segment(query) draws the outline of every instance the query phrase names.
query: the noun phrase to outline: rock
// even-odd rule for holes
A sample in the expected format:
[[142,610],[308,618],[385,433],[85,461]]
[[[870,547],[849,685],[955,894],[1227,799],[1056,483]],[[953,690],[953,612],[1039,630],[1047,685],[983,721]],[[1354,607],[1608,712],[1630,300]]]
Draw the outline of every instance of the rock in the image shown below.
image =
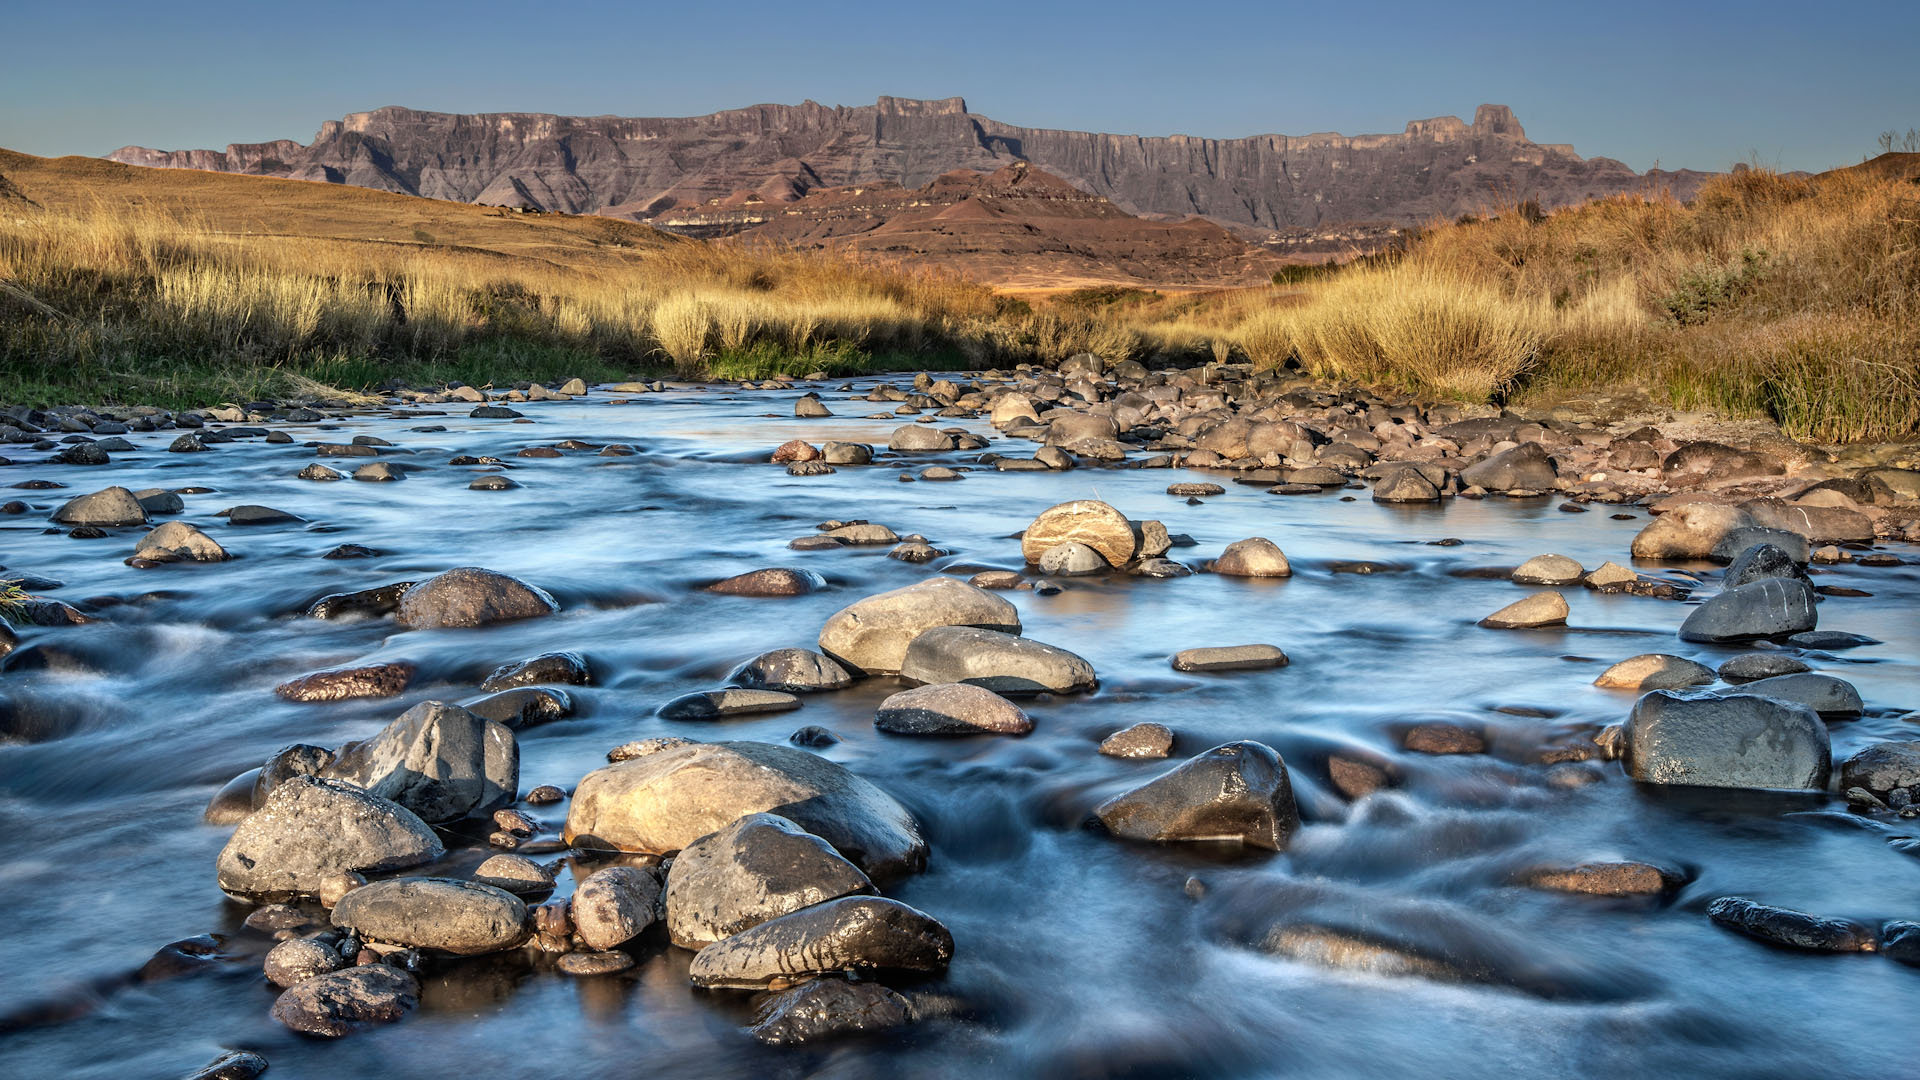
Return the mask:
[[310,703],[398,696],[406,690],[416,666],[407,662],[392,662],[317,672],[275,686],[276,695],[287,701]]
[[1476,486],[1491,492],[1528,491],[1552,491],[1557,481],[1556,463],[1537,442],[1526,442],[1467,467],[1461,472],[1461,484],[1468,486]]
[[873,451],[870,446],[863,444],[829,441],[822,445],[822,459],[830,465],[865,465],[871,463]]
[[1431,722],[1413,725],[1402,736],[1402,746],[1414,752],[1436,755],[1477,754],[1485,752],[1487,746],[1483,733],[1457,724],[1445,722]]
[[338,970],[346,964],[339,955],[326,943],[316,940],[295,938],[278,943],[268,953],[264,962],[264,974],[273,984],[285,989],[311,978]]
[[1174,734],[1168,727],[1157,723],[1145,722],[1136,724],[1110,735],[1099,744],[1099,753],[1106,756],[1131,759],[1162,759],[1168,757],[1172,748]]
[[524,415],[516,410],[503,406],[496,406],[484,405],[474,408],[469,414],[470,418],[499,419],[518,419]]
[[1531,887],[1553,891],[1610,897],[1651,896],[1664,894],[1680,884],[1680,876],[1649,863],[1630,862],[1589,862],[1567,867],[1551,867],[1537,868],[1524,875],[1523,882]]
[[1754,477],[1782,475],[1785,470],[1782,463],[1759,454],[1716,443],[1703,441],[1684,443],[1661,462],[1662,477],[1670,487],[1683,488]]
[[794,415],[799,418],[821,418],[832,417],[832,413],[816,395],[809,394],[803,396],[796,401],[794,409]]
[[1284,763],[1273,749],[1259,742],[1243,741],[1212,748],[1148,783],[1104,802],[1094,813],[1114,836],[1140,841],[1230,841],[1273,850],[1284,850],[1300,822]]
[[1810,951],[1829,952],[1874,951],[1878,944],[1871,929],[1849,920],[1820,917],[1793,910],[1760,904],[1748,898],[1729,896],[1715,899],[1707,908],[1710,919],[1717,924],[1764,942]]
[[852,684],[854,678],[835,661],[819,653],[799,648],[782,648],[761,654],[733,673],[731,680],[748,689],[779,691],[790,694],[828,691],[842,689]]
[[169,451],[177,453],[206,452],[208,448],[199,437],[190,432],[181,435],[174,439],[169,446]]
[[1722,579],[1722,590],[1736,587],[1767,578],[1776,578],[1806,581],[1807,575],[1801,563],[1795,561],[1792,555],[1773,544],[1761,543],[1748,547],[1735,557]]
[[1736,507],[1713,503],[1688,503],[1667,511],[1641,530],[1631,544],[1632,557],[1655,560],[1689,560],[1710,558],[1716,547],[1733,530],[1754,525],[1750,515]]
[[930,426],[917,424],[906,424],[895,429],[889,437],[888,449],[903,452],[947,451],[955,448],[953,437]]
[[939,578],[865,598],[829,616],[818,639],[820,650],[854,672],[869,674],[895,673],[901,669],[910,642],[929,629],[944,626],[969,626],[1015,634],[1022,628],[1016,609],[1007,600],[953,578]]
[[1032,721],[1018,706],[986,688],[963,683],[943,683],[921,686],[891,695],[880,704],[874,723],[879,730],[906,735],[1029,734],[1033,727]]
[[486,859],[474,871],[472,880],[520,896],[538,896],[551,891],[554,886],[553,873],[532,860],[523,856],[511,854],[497,854]]
[[1384,472],[1373,486],[1372,501],[1387,503],[1427,503],[1440,501],[1441,493],[1438,487],[1418,470],[1410,467],[1405,467]]
[[1082,543],[1069,541],[1049,549],[1041,556],[1038,565],[1041,570],[1050,575],[1066,577],[1083,576],[1105,572],[1110,569],[1109,564],[1092,548]]
[[268,1060],[258,1054],[246,1051],[228,1051],[187,1077],[186,1080],[254,1080],[268,1069]]
[[442,702],[428,701],[409,709],[380,732],[364,740],[346,744],[325,771],[325,776],[358,784],[376,796],[397,802],[432,824],[488,813],[513,802],[518,790],[519,750],[513,733],[503,725]]
[[1039,564],[1048,551],[1063,544],[1075,542],[1092,549],[1110,566],[1121,567],[1133,559],[1137,546],[1136,536],[1128,519],[1111,505],[1095,500],[1076,500],[1055,505],[1040,514],[1026,529],[1021,540],[1022,555],[1029,564]]
[[414,582],[400,582],[351,593],[330,594],[314,602],[306,611],[307,617],[323,619],[337,619],[351,617],[370,617],[390,614],[397,606],[401,596],[413,586]]
[[125,487],[113,486],[102,490],[70,499],[55,511],[50,520],[57,523],[70,526],[117,527],[146,524],[147,513],[133,493]]
[[826,581],[821,575],[805,569],[774,567],[744,573],[707,586],[708,591],[729,595],[764,597],[786,597],[806,595],[826,587]]
[[510,730],[518,730],[562,719],[572,715],[574,708],[572,697],[560,689],[549,687],[530,687],[506,690],[462,703],[461,707],[477,716],[500,723]]
[[870,875],[919,870],[928,852],[913,817],[888,794],[838,765],[803,751],[753,741],[683,744],[625,760],[586,775],[575,791],[564,835],[568,843],[583,847],[663,854],[678,851],[750,813],[775,811],[826,841]]
[[347,784],[305,776],[293,777],[275,787],[261,808],[245,819],[218,856],[219,887],[232,894],[270,899],[313,894],[326,876],[342,871],[377,872],[399,870],[435,860],[443,854],[442,844],[429,827],[406,808]]
[[1890,960],[1911,966],[1920,967],[1920,922],[1902,920],[1887,922],[1883,928],[1881,950]]
[[658,715],[667,720],[711,720],[799,709],[802,703],[792,694],[779,691],[754,689],[723,689],[686,694],[669,701],[658,710]]
[[1746,683],[1775,676],[1810,671],[1810,667],[1802,660],[1782,652],[1756,652],[1738,655],[1722,663],[1717,672],[1720,678],[1729,683]]
[[1176,483],[1169,485],[1166,490],[1167,494],[1179,497],[1197,497],[1214,496],[1224,494],[1225,488],[1221,485],[1208,482],[1199,483]]
[[662,893],[661,883],[654,874],[632,866],[614,866],[595,872],[577,887],[571,902],[571,915],[578,936],[593,949],[612,949],[636,937],[656,920]]
[[1741,505],[1759,526],[1797,535],[1812,543],[1844,543],[1871,542],[1875,537],[1873,521],[1863,513],[1846,507],[1788,503],[1776,498],[1763,498],[1750,501]]
[[352,478],[357,481],[370,482],[389,482],[404,479],[405,473],[401,468],[391,463],[383,462],[374,462],[360,466],[353,471]]
[[1227,576],[1258,578],[1282,578],[1291,576],[1290,564],[1280,548],[1265,538],[1254,537],[1234,542],[1227,546],[1220,557],[1212,563],[1211,568],[1214,573]]
[[1808,706],[1825,717],[1858,717],[1864,710],[1863,702],[1856,688],[1850,683],[1829,675],[1807,672],[1778,675],[1749,682],[1742,686],[1740,692]]
[[583,379],[576,377],[568,380],[561,385],[557,392],[568,397],[574,397],[585,396],[589,391]]
[[696,950],[786,914],[844,896],[871,894],[875,891],[867,876],[837,853],[830,844],[778,814],[754,812],[689,845],[675,859],[666,877],[665,908],[669,938],[678,946]]
[[1610,590],[1630,585],[1638,581],[1638,575],[1632,570],[1612,561],[1608,561],[1586,575],[1585,580],[1587,587],[1600,590]]
[[477,955],[505,950],[521,944],[528,935],[527,909],[523,901],[504,890],[478,882],[426,877],[405,877],[372,882],[344,895],[331,911],[333,926],[352,930],[364,939],[409,947],[432,949],[457,955]]
[[782,444],[774,450],[770,460],[774,463],[808,462],[818,459],[821,455],[818,449],[803,440],[795,439]]
[[876,546],[896,543],[901,539],[894,531],[883,525],[868,523],[859,523],[832,529],[822,535],[843,544],[859,546]]
[[1811,558],[1811,547],[1803,537],[1795,533],[1756,526],[1742,526],[1729,531],[1716,542],[1706,558],[1716,562],[1731,563],[1742,553],[1762,544],[1776,548],[1797,564],[1804,565]]
[[382,963],[354,967],[308,979],[283,992],[272,1007],[272,1017],[291,1029],[308,1035],[339,1037],[373,1025],[400,1020],[418,1004],[419,984],[413,975]]
[[1579,583],[1585,575],[1585,569],[1576,561],[1563,555],[1553,554],[1543,554],[1527,560],[1512,573],[1511,580],[1519,584],[1561,586]]
[[1676,656],[1654,653],[1635,656],[1612,665],[1594,681],[1594,685],[1609,688],[1644,690],[1671,690],[1709,684],[1715,681],[1715,673],[1704,665]]
[[923,683],[969,683],[1003,694],[1068,693],[1092,689],[1097,680],[1092,665],[1077,655],[1043,643],[1005,633],[965,626],[943,626],[929,629],[915,637],[907,649],[898,672],[904,677]]
[[567,651],[544,653],[533,658],[496,668],[484,681],[479,689],[490,692],[543,684],[586,685],[591,684],[591,673],[586,661],[578,653]]
[[1817,630],[1793,634],[1786,639],[1787,643],[1797,648],[1824,651],[1842,650],[1881,643],[1878,639],[1843,631],[1824,631]]
[[165,489],[153,488],[134,492],[136,498],[149,516],[164,514],[175,514],[183,512],[185,508],[184,501],[180,495]]
[[462,567],[449,570],[416,584],[402,595],[395,612],[395,621],[402,626],[415,629],[446,627],[475,627],[508,620],[551,615],[560,609],[548,593],[510,576],[477,567]]
[[1858,751],[1842,764],[1840,787],[1842,792],[1857,788],[1865,790],[1896,809],[1920,803],[1920,740],[1880,742]]
[[110,457],[105,448],[96,442],[85,441],[69,444],[63,448],[51,459],[54,463],[70,465],[105,465],[110,463]]
[[1234,646],[1197,648],[1184,650],[1173,655],[1171,665],[1175,670],[1192,672],[1269,669],[1286,666],[1290,659],[1277,647],[1265,643]]
[[1665,690],[1645,694],[1636,704],[1624,729],[1625,757],[1629,776],[1644,783],[1759,789],[1825,789],[1830,771],[1830,746],[1826,727],[1809,707],[1741,693],[1682,696]]
[[613,950],[606,951],[572,952],[560,957],[556,962],[556,968],[564,974],[580,977],[590,977],[618,973],[634,966],[635,961],[629,953]]
[[305,520],[288,512],[265,506],[247,504],[230,508],[219,515],[227,518],[229,525],[238,526],[255,526],[291,523]]
[[1555,590],[1534,594],[1506,606],[1481,620],[1478,625],[1489,628],[1532,628],[1565,624],[1570,609],[1563,595]]
[[855,983],[836,978],[820,978],[780,993],[763,1004],[750,1031],[759,1042],[778,1047],[818,1042],[849,1035],[881,1031],[905,1025],[914,1017],[909,1001],[878,983],[865,982]]
[[1805,581],[1778,578],[1765,578],[1718,593],[1691,612],[1679,628],[1679,636],[1683,641],[1715,643],[1782,637],[1814,628],[1817,621],[1815,593]]
[[495,473],[480,475],[470,482],[468,486],[469,490],[482,491],[495,491],[512,490],[521,487],[519,483],[508,477]]
[[688,970],[694,986],[755,989],[780,981],[852,971],[898,971],[937,972],[945,969],[953,954],[953,939],[945,927],[924,913],[893,900],[877,897],[855,896],[830,900],[760,924],[700,950]]
[[194,526],[180,521],[169,521],[154,529],[141,538],[131,559],[130,564],[149,565],[184,561],[201,562],[219,562],[230,558],[228,552],[212,538]]

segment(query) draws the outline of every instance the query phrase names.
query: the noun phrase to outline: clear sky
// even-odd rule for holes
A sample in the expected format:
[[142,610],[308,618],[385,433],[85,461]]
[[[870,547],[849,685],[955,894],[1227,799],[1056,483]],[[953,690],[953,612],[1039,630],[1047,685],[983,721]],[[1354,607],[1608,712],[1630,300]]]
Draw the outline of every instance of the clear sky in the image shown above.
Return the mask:
[[1508,103],[1536,142],[1572,142],[1582,154],[1616,157],[1633,166],[1724,168],[1738,160],[1809,170],[1854,163],[1872,151],[1879,131],[1920,127],[1920,0],[1694,0],[1598,0],[1582,3],[1159,0],[1080,3],[897,0],[889,4],[740,0],[700,3],[437,3],[117,2],[0,0],[0,146],[36,154],[102,154],[127,143],[177,150],[288,137],[307,142],[323,120],[391,104],[443,111],[539,111],[569,114],[688,115],[760,102],[866,104],[878,96],[966,97],[972,110],[1018,125],[1141,134],[1241,135],[1398,132],[1408,119],[1470,114],[1479,102]]

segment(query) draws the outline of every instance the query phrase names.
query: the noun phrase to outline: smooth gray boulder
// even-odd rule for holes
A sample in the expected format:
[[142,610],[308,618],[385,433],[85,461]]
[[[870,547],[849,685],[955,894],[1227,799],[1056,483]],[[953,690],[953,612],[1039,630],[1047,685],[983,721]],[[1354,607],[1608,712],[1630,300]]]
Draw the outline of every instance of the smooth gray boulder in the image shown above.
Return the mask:
[[219,562],[229,559],[229,553],[215,540],[193,525],[180,521],[168,521],[154,529],[141,538],[130,561],[135,563],[154,564],[177,562]]
[[828,617],[817,642],[821,651],[855,673],[886,674],[899,672],[910,642],[927,630],[942,626],[970,626],[1016,634],[1022,630],[1016,607],[1006,599],[956,579],[943,577],[864,598]]
[[1744,687],[1740,693],[1682,695],[1667,691],[1649,692],[1636,703],[1624,730],[1626,767],[1631,778],[1644,783],[1758,789],[1825,789],[1831,769],[1831,750],[1827,729],[1815,711],[1805,706],[1747,694]]
[[867,972],[886,971],[938,972],[945,969],[953,954],[953,938],[945,926],[921,911],[887,898],[858,896],[827,901],[757,925],[701,950],[689,967],[689,979],[696,987],[758,989],[774,983],[851,971]]
[[1283,578],[1291,576],[1290,563],[1280,548],[1265,537],[1254,537],[1230,543],[1210,566],[1212,572],[1225,576],[1263,578]]
[[887,444],[889,450],[909,452],[944,451],[955,449],[954,437],[929,425],[907,424],[896,428],[891,434]]
[[1854,788],[1863,789],[1897,811],[1920,801],[1920,740],[1877,742],[1855,753],[1842,764],[1840,787],[1843,793]]
[[346,964],[330,945],[323,941],[311,939],[295,938],[279,942],[268,953],[263,964],[263,971],[269,981],[284,989],[310,978],[340,969]]
[[572,697],[560,688],[543,686],[509,689],[464,702],[462,707],[480,717],[500,723],[511,730],[518,730],[558,720],[572,715],[574,708]]
[[1442,497],[1440,488],[1418,470],[1411,467],[1403,467],[1383,472],[1373,486],[1371,497],[1373,501],[1394,504],[1439,502]]
[[1719,666],[1717,673],[1721,679],[1731,684],[1743,684],[1780,675],[1792,674],[1812,670],[1806,662],[1786,652],[1750,652],[1731,657]]
[[1817,625],[1816,596],[1806,581],[1777,578],[1764,578],[1717,594],[1691,612],[1681,625],[1678,636],[1684,641],[1709,643],[1746,641],[1783,637],[1813,628]]
[[1029,734],[1034,726],[1031,719],[1014,703],[984,687],[963,683],[941,683],[921,686],[891,695],[879,705],[874,724],[879,730],[908,735]]
[[1807,540],[1799,534],[1756,526],[1744,526],[1733,529],[1717,541],[1708,556],[1713,561],[1731,564],[1737,561],[1740,555],[1762,545],[1774,548],[1778,554],[1799,565],[1804,565],[1810,560],[1812,548]]
[[665,906],[668,935],[675,945],[697,950],[772,919],[842,896],[872,894],[875,890],[866,874],[835,851],[831,844],[778,814],[754,812],[693,843],[676,857],[666,877]]
[[415,977],[404,970],[383,964],[369,964],[308,978],[285,990],[272,1006],[272,1017],[294,1031],[321,1037],[341,1037],[374,1025],[397,1021],[417,1006],[420,987]]
[[510,620],[551,615],[559,610],[558,604],[546,592],[508,575],[477,567],[457,567],[417,583],[401,596],[393,616],[400,626],[417,629],[445,627],[475,627]]
[[1097,681],[1092,665],[1077,655],[1054,646],[1000,632],[971,627],[949,626],[932,628],[916,637],[907,649],[899,670],[902,677],[925,683],[968,683],[1003,694],[1068,693],[1092,689]]
[[1864,704],[1856,688],[1851,684],[1833,676],[1810,672],[1777,675],[1749,682],[1741,686],[1740,693],[1767,697],[1808,706],[1823,716],[1848,717],[1860,715],[1864,710]]
[[1044,573],[1064,577],[1087,576],[1106,572],[1111,568],[1096,550],[1084,544],[1074,540],[1051,547],[1041,557],[1037,565]]
[[1476,486],[1490,492],[1527,491],[1552,491],[1558,478],[1555,461],[1538,442],[1526,442],[1467,467],[1461,473],[1461,483],[1467,486]]
[[571,900],[570,913],[576,934],[590,947],[600,950],[612,949],[639,935],[658,919],[662,890],[660,878],[646,870],[629,866],[613,866],[594,872],[578,885]]
[[839,663],[817,652],[798,648],[781,648],[764,653],[748,662],[733,673],[730,680],[748,689],[780,691],[791,694],[839,690],[851,685],[854,678]]
[[475,881],[425,877],[406,877],[371,882],[347,893],[333,907],[330,918],[334,926],[352,930],[364,939],[407,947],[432,949],[457,955],[476,955],[505,950],[521,944],[529,934],[525,902],[504,890]]
[[1229,841],[1272,850],[1284,850],[1300,822],[1284,761],[1270,746],[1249,740],[1216,746],[1147,783],[1106,801],[1095,810],[1096,815],[1114,836],[1140,841]]
[[119,527],[145,524],[148,519],[146,511],[132,491],[122,486],[112,486],[100,491],[78,496],[68,500],[52,514],[51,520],[59,524],[74,526]]
[[315,894],[326,877],[339,872],[377,873],[408,868],[440,858],[444,850],[440,840],[428,826],[406,808],[347,784],[306,776],[291,776],[273,789],[262,806],[243,821],[217,857],[219,888],[233,895],[271,899]]
[[1752,517],[1740,508],[1717,503],[1700,502],[1680,505],[1662,514],[1640,531],[1631,543],[1631,554],[1636,558],[1660,560],[1708,559],[1724,538],[1735,530],[1753,525]]
[[763,811],[780,814],[828,842],[871,876],[916,871],[924,866],[928,849],[912,816],[891,796],[838,764],[800,750],[755,741],[670,744],[591,772],[576,787],[564,832],[566,841],[579,847],[662,854],[675,852],[749,814]]
[[488,812],[510,804],[517,796],[520,751],[510,728],[441,701],[417,704],[372,737],[343,746],[321,775],[357,784],[373,794],[404,806],[429,823],[441,823]]

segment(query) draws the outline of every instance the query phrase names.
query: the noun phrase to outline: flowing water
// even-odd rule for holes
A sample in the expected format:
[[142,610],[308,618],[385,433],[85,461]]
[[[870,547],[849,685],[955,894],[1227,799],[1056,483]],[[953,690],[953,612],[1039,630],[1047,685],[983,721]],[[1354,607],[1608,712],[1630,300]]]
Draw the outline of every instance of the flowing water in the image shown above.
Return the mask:
[[[354,1076],[1408,1076],[1904,1076],[1920,1070],[1911,1025],[1920,973],[1879,956],[1790,954],[1714,927],[1703,908],[1722,894],[1865,921],[1920,917],[1920,860],[1890,844],[1920,824],[1854,817],[1839,798],[1642,789],[1601,761],[1551,770],[1541,759],[1626,716],[1634,695],[1590,685],[1607,663],[1642,652],[1673,651],[1713,665],[1738,650],[1680,644],[1681,602],[1568,589],[1571,629],[1500,632],[1474,623],[1525,590],[1466,572],[1560,551],[1591,567],[1624,554],[1644,518],[1558,512],[1555,499],[1463,501],[1412,509],[1236,486],[1198,506],[1164,493],[1167,483],[1219,476],[1155,469],[969,474],[957,483],[901,483],[902,460],[802,479],[764,461],[772,445],[796,437],[882,443],[896,422],[857,418],[880,407],[828,392],[835,419],[792,420],[793,393],[685,389],[612,405],[606,397],[522,406],[534,424],[468,419],[464,405],[285,427],[295,444],[226,443],[200,455],[162,453],[175,432],[128,435],[141,449],[96,468],[18,464],[0,469],[0,485],[55,478],[70,490],[9,492],[44,509],[0,520],[0,564],[64,582],[46,596],[84,604],[104,622],[22,633],[66,657],[51,669],[0,674],[17,729],[0,749],[0,1015],[31,1018],[0,1035],[0,1071],[16,1076],[124,1077],[182,1075],[233,1046],[265,1054],[276,1078]],[[518,953],[433,967],[419,1009],[402,1022],[326,1043],[276,1024],[257,960],[270,943],[214,885],[214,861],[230,830],[200,823],[218,787],[292,741],[334,745],[372,733],[417,700],[465,700],[493,666],[558,648],[584,652],[596,674],[571,719],[521,731],[522,784],[571,786],[619,742],[663,734],[780,742],[805,723],[826,726],[843,740],[820,752],[889,790],[917,815],[933,849],[928,872],[884,887],[952,929],[957,953],[945,977],[902,984],[928,1015],[900,1033],[778,1051],[750,1039],[751,997],[689,989],[686,954],[649,933],[626,974],[575,980]],[[827,615],[860,597],[930,577],[1020,566],[1017,532],[1049,504],[1094,496],[1198,541],[1171,554],[1194,565],[1247,535],[1271,537],[1294,561],[1291,580],[1079,578],[1054,595],[1010,591],[1030,637],[1077,651],[1101,674],[1097,693],[1029,702],[1032,736],[926,740],[875,732],[874,705],[903,684],[884,678],[808,698],[799,712],[702,724],[659,720],[653,710],[772,647],[810,646]],[[1228,740],[1261,739],[1286,757],[1306,825],[1284,854],[1125,844],[1086,826],[1094,805],[1171,767],[1096,754],[1104,735],[1143,720],[1176,730],[1175,762]],[[1920,565],[1830,568],[1815,580],[1874,594],[1823,601],[1820,626],[1868,634],[1884,644],[1809,659],[1859,686],[1868,715],[1832,725],[1835,761],[1879,738],[1912,737],[1920,647]],[[389,620],[317,621],[301,614],[317,596],[421,577],[456,565],[484,565],[545,587],[564,607],[558,617],[473,629],[400,632]],[[46,529],[60,498],[108,485],[215,489],[187,497],[187,513],[238,557],[223,564],[128,568],[136,529],[85,542]],[[1617,857],[1683,870],[1689,883],[1667,899],[1626,901],[1549,893],[1512,884],[1527,867]],[[1331,966],[1340,950],[1263,951],[1268,928],[1302,921],[1380,935],[1465,973],[1453,979]],[[321,667],[394,658],[420,667],[403,698],[318,705],[279,701],[274,685]],[[345,441],[360,433],[390,439],[412,474],[399,483],[304,482],[305,440]],[[928,566],[891,560],[882,547],[797,553],[785,545],[828,518],[876,520],[951,552]],[[1251,642],[1279,644],[1293,661],[1279,670],[1192,676],[1169,668],[1173,650]],[[792,600],[699,592],[711,580],[772,564],[816,569],[832,588]],[[164,943],[214,931],[236,959],[167,980],[128,977]],[[1396,786],[1349,804],[1327,782],[1326,755],[1342,746],[1389,760]],[[1405,726],[1430,719],[1486,729],[1488,754],[1427,757],[1398,749]],[[510,458],[521,447],[569,438],[635,445],[633,457]],[[509,457],[520,490],[474,493],[455,453]],[[279,507],[305,523],[237,528],[211,515],[242,502]],[[1713,587],[1714,568],[1643,567],[1642,573]],[[343,542],[377,549],[375,559],[321,560]],[[454,851],[442,869],[469,871],[484,850]],[[1569,768],[1598,778],[1582,787],[1549,782]],[[957,466],[975,454],[913,455]]]

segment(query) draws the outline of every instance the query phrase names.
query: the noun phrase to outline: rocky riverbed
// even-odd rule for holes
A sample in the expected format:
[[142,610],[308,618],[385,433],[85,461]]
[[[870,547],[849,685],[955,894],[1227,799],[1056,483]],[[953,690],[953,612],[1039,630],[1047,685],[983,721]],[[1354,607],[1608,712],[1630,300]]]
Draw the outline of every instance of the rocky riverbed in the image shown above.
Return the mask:
[[1390,400],[1226,369],[1161,373],[1080,356],[1059,370],[699,387],[658,383],[396,393],[380,408],[268,402],[178,416],[151,410],[0,413],[0,575],[30,594],[0,638],[0,903],[0,1062],[11,1075],[534,1076],[642,1068],[671,1075],[1389,1075],[1620,1075],[1661,1069],[1702,1076],[1901,1075],[1913,1067],[1905,1017],[1920,974],[1920,485],[1909,447],[1833,453],[1776,438],[1717,443],[1686,426]]

